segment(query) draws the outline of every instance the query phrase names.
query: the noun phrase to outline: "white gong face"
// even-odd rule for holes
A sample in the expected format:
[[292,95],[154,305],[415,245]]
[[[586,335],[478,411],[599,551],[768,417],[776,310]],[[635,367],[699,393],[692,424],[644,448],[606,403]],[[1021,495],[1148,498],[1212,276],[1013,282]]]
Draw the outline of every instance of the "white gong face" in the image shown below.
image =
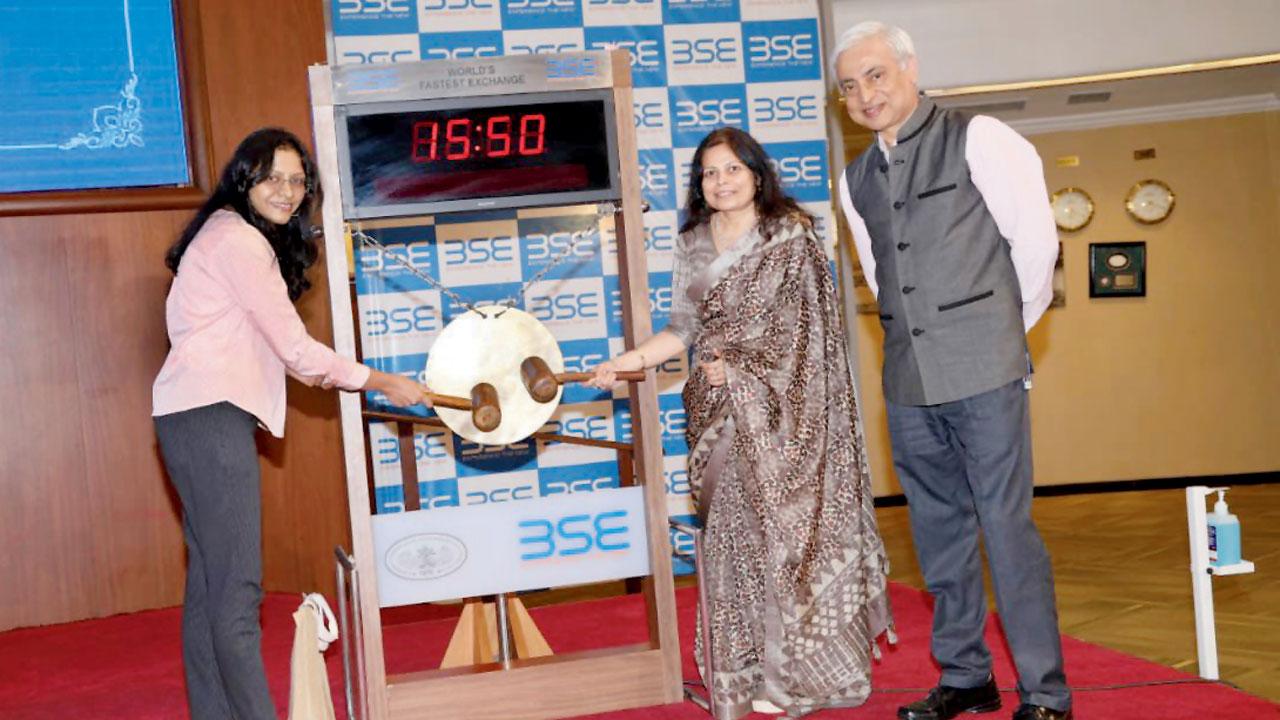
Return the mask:
[[564,362],[558,343],[547,328],[529,314],[517,309],[490,305],[479,307],[454,319],[443,329],[430,350],[426,368],[426,383],[434,393],[470,398],[472,388],[479,383],[489,383],[497,391],[502,419],[497,428],[488,432],[479,431],[473,423],[470,412],[440,408],[435,410],[451,430],[470,441],[486,445],[506,445],[525,439],[548,421],[558,405],[562,392],[559,387],[554,399],[545,403],[535,402],[524,386],[520,369],[521,363],[529,356],[541,357],[555,374],[564,371]]

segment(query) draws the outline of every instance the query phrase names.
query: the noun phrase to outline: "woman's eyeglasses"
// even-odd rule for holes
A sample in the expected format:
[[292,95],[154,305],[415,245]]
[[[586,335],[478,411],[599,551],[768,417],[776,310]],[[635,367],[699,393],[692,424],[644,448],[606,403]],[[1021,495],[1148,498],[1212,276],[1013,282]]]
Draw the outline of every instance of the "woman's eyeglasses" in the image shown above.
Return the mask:
[[303,176],[286,177],[278,174],[272,174],[261,180],[260,183],[266,185],[274,190],[279,190],[287,185],[291,189],[296,191],[300,190],[304,191],[308,188],[307,178]]
[[733,178],[737,176],[748,169],[745,165],[738,163],[729,163],[721,168],[707,167],[703,168],[701,176],[704,181],[718,179],[722,173],[725,178]]

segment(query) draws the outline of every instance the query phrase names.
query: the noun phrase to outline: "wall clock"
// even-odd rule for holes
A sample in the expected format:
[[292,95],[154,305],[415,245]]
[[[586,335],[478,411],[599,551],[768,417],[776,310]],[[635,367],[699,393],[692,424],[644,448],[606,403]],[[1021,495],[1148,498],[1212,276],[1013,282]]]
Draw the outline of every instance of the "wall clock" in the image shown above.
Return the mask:
[[1084,190],[1074,187],[1067,187],[1054,192],[1050,198],[1050,202],[1055,222],[1059,229],[1065,231],[1075,231],[1083,228],[1090,222],[1094,214],[1094,204],[1091,198]]
[[1130,189],[1125,201],[1126,210],[1133,219],[1144,224],[1156,224],[1167,218],[1175,205],[1175,195],[1167,183],[1154,179],[1147,179],[1139,182]]

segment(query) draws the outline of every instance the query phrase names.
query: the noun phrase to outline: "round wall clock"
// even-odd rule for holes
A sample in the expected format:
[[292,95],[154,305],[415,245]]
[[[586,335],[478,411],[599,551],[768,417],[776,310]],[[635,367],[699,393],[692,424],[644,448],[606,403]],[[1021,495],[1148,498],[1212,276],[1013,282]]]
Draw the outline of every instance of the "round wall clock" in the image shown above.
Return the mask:
[[1154,179],[1147,179],[1139,182],[1130,189],[1125,201],[1126,210],[1133,219],[1144,224],[1154,224],[1162,221],[1168,217],[1175,205],[1175,195],[1167,183]]
[[1066,187],[1053,193],[1050,202],[1055,222],[1058,228],[1065,231],[1074,231],[1085,227],[1091,220],[1094,214],[1094,204],[1091,198],[1084,190],[1073,187]]

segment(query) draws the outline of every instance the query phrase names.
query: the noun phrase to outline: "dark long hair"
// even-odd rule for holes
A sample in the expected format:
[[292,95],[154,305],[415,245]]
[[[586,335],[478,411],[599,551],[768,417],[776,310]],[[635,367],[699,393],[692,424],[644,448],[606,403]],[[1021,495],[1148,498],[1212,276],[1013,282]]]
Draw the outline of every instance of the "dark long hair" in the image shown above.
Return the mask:
[[776,223],[794,215],[812,227],[814,217],[798,205],[794,199],[787,195],[765,150],[751,135],[741,129],[725,126],[712,131],[699,144],[692,159],[687,199],[685,204],[686,218],[679,232],[686,232],[709,220],[715,210],[708,205],[702,191],[703,156],[708,149],[718,145],[725,145],[755,175],[757,187],[754,200],[760,226],[767,229]]
[[[321,203],[321,191],[314,162],[301,141],[287,130],[272,127],[260,129],[247,136],[239,145],[223,171],[217,187],[166,253],[165,264],[172,272],[177,273],[183,254],[208,219],[215,211],[225,208],[233,210],[265,236],[273,249],[291,300],[296,300],[312,285],[304,273],[319,257],[311,219],[312,210]],[[249,199],[249,190],[270,176],[276,150],[284,148],[295,151],[301,159],[306,178],[306,193],[297,211],[285,225],[278,225],[261,216],[253,207]]]

